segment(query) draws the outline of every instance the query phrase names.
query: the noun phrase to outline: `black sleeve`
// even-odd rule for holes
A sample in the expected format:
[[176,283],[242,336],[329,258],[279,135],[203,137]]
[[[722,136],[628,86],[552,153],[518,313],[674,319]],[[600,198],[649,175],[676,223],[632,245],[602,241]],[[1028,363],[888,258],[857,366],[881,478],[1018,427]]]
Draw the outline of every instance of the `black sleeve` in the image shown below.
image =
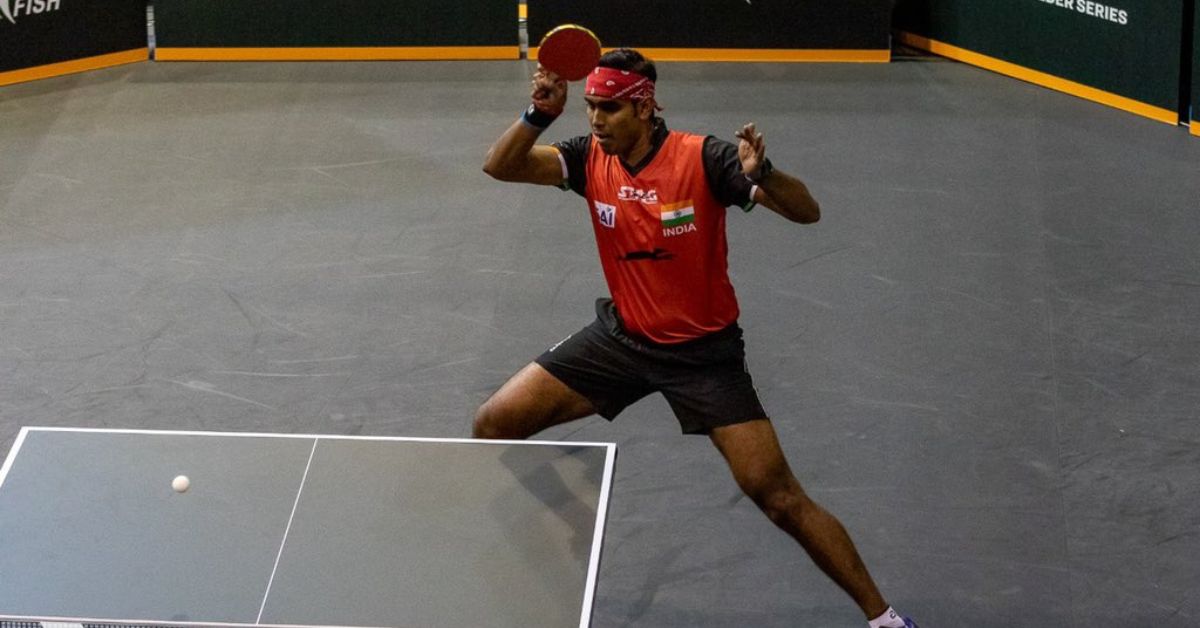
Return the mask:
[[565,162],[567,170],[567,177],[564,189],[572,190],[581,196],[585,195],[586,183],[586,162],[588,153],[590,149],[591,135],[585,135],[554,143],[553,146],[558,149]]
[[703,148],[703,160],[706,177],[716,199],[726,206],[736,206],[750,212],[755,204],[751,195],[754,186],[743,174],[737,146],[729,142],[712,136],[705,137]]

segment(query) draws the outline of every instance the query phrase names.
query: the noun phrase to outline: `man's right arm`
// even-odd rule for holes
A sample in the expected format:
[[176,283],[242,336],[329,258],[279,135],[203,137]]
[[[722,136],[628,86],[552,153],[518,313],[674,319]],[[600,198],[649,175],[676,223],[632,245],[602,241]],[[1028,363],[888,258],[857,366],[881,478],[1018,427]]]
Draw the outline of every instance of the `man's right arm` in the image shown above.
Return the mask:
[[531,108],[507,129],[493,144],[486,155],[483,171],[497,180],[559,186],[565,179],[557,148],[536,144],[539,134],[563,111],[567,94],[567,83],[553,75],[546,72],[540,66],[532,81]]
[[501,181],[518,182],[548,185],[560,185],[564,179],[562,167],[557,149],[551,146],[535,144],[541,131],[519,118],[489,149],[483,168],[484,172],[490,176]]

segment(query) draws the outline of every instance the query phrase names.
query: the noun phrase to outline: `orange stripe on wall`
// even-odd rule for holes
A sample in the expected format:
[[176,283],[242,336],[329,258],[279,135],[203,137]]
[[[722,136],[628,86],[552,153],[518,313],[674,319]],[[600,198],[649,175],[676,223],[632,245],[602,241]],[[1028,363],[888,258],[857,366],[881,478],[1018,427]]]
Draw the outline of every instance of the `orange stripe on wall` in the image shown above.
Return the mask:
[[[862,62],[885,63],[890,61],[891,50],[794,49],[719,49],[665,48],[639,48],[638,50],[655,61],[741,62]],[[529,48],[529,59],[536,59],[538,47],[534,46]]]
[[140,48],[132,50],[67,61],[0,73],[0,85],[6,85],[105,68],[149,60],[149,48]]
[[261,48],[158,48],[155,57],[158,61],[316,61],[391,60],[428,60],[519,59],[519,46],[473,47],[283,47]]
[[1178,123],[1178,116],[1176,112],[1098,89],[978,53],[902,31],[899,37],[900,41],[910,46],[928,51],[935,54],[980,67],[1005,75],[1106,105],[1174,126]]

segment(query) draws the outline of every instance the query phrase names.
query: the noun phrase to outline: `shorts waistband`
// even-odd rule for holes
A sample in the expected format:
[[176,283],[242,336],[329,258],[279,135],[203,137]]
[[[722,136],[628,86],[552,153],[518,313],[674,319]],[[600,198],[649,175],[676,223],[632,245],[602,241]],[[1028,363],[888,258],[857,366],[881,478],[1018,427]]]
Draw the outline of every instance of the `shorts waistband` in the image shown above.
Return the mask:
[[690,353],[703,350],[711,346],[741,340],[742,330],[736,321],[721,329],[696,338],[677,343],[661,343],[629,331],[625,327],[611,298],[602,298],[596,300],[596,310],[597,318],[611,335],[627,343],[633,343],[641,348],[672,353]]

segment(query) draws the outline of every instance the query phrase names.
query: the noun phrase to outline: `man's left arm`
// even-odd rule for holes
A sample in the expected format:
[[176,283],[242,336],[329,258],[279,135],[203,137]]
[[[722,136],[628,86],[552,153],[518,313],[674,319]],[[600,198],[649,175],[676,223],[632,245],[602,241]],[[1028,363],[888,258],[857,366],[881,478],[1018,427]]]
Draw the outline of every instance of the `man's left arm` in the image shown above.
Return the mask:
[[820,207],[803,182],[791,175],[775,169],[765,155],[765,143],[763,135],[756,131],[754,123],[749,123],[735,134],[739,139],[738,152],[743,174],[755,184],[753,201],[763,205],[790,220],[794,222],[806,224],[817,222],[820,217]]

